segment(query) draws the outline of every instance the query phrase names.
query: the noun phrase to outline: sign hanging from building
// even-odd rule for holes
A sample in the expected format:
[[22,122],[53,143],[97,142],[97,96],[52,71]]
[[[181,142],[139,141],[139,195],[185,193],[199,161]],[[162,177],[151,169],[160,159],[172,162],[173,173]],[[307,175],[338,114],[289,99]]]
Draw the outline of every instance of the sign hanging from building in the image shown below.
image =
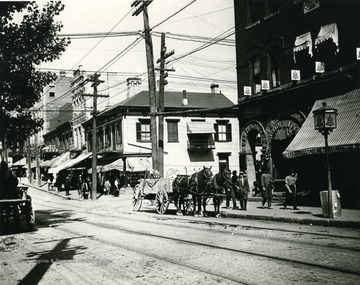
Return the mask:
[[247,96],[251,96],[252,94],[251,86],[244,86],[244,95]]
[[268,80],[261,80],[261,89],[264,90],[270,90],[270,81]]
[[291,70],[291,80],[296,81],[301,80],[301,75],[300,70]]
[[261,85],[260,84],[256,84],[255,87],[255,93],[257,93],[261,92]]
[[315,64],[315,69],[316,73],[324,73],[325,71],[325,63],[323,62],[316,61]]
[[360,60],[360,48],[358,48],[360,47],[356,48],[356,56],[357,60]]

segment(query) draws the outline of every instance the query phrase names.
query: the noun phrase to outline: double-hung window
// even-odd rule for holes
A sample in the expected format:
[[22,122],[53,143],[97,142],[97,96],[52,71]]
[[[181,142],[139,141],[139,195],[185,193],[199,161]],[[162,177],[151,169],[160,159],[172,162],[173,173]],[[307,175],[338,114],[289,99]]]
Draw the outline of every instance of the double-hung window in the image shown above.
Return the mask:
[[215,134],[215,141],[218,142],[228,142],[232,141],[232,134],[231,125],[228,120],[217,120],[217,122],[218,123],[214,124]]
[[151,142],[151,138],[150,123],[150,119],[139,119],[139,122],[136,123],[137,141],[138,142]]

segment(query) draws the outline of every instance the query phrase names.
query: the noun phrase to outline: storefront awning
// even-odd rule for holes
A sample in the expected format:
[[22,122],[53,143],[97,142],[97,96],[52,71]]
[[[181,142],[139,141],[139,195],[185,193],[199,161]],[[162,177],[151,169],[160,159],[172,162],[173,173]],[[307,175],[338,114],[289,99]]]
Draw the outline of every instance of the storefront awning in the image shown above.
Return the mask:
[[100,166],[98,167],[97,172],[105,172],[113,170],[123,171],[124,169],[124,167],[123,158],[120,158],[106,165]]
[[150,170],[152,169],[152,164],[148,157],[128,157],[126,160],[127,165],[126,169],[127,171],[136,172]]
[[56,163],[57,166],[55,167],[51,167],[48,172],[51,173],[58,173],[62,170],[64,170],[74,166],[79,163],[91,156],[92,153],[90,152],[88,153],[81,153],[80,155],[73,159],[69,159],[65,161],[62,163]]
[[336,24],[334,23],[324,26],[322,26],[317,37],[315,41],[315,46],[331,38],[335,44],[338,50],[339,43],[338,36],[338,29]]
[[316,101],[310,113],[299,131],[296,135],[293,140],[283,153],[284,158],[292,158],[309,155],[325,153],[325,143],[324,136],[319,132],[314,129],[313,109],[314,110],[322,106],[322,102],[327,102],[327,106],[338,109],[337,128],[328,136],[329,150],[330,153],[351,151],[356,150],[360,150],[360,134],[359,130],[360,122],[360,89],[357,89],[343,95]]
[[188,122],[187,125],[187,133],[190,134],[210,134],[215,133],[214,126],[209,122]]
[[23,158],[12,164],[12,167],[19,167],[26,166],[27,164],[25,156],[24,158]]
[[[311,33],[309,32],[296,37],[293,50],[294,54],[302,50],[308,49],[308,52],[312,58],[313,55],[312,46],[312,40]],[[294,57],[294,61],[296,62],[295,55]]]
[[45,167],[50,167],[56,163],[57,163],[57,162],[61,157],[62,156],[57,156],[53,158],[48,160],[44,160],[40,165],[40,167],[47,168]]

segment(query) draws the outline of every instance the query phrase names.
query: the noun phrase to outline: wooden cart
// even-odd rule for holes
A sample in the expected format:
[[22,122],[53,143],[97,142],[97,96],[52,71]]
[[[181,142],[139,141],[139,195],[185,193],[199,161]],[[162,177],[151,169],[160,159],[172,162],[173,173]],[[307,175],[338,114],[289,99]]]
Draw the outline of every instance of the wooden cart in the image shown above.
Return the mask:
[[172,190],[172,179],[169,177],[165,178],[148,178],[139,180],[139,184],[135,185],[134,189],[133,204],[133,210],[138,211],[141,209],[142,203],[144,199],[151,200],[155,200],[155,205],[156,211],[160,214],[164,214],[168,208],[169,205],[172,200],[173,191]]
[[10,221],[12,221],[15,229],[18,229],[20,225],[20,221],[21,217],[24,217],[28,228],[31,231],[35,230],[35,221],[34,210],[33,212],[31,197],[27,193],[28,187],[22,186],[17,186],[17,198],[13,199],[0,199],[0,231],[3,231],[5,223],[6,222],[10,225]]

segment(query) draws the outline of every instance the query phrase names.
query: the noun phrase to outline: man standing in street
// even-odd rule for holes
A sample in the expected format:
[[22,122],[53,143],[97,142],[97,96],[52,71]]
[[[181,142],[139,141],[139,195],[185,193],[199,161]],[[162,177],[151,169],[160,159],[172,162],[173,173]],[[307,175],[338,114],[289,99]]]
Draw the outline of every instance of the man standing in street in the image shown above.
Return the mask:
[[287,209],[287,205],[290,203],[291,199],[293,203],[293,208],[294,210],[298,210],[297,205],[297,187],[296,189],[297,174],[292,170],[291,170],[289,175],[285,178],[285,184],[286,196],[284,204],[284,209]]
[[272,200],[273,182],[272,176],[269,172],[269,169],[266,167],[263,168],[263,173],[261,176],[261,183],[263,190],[263,195],[262,208],[264,208],[266,201],[268,205],[268,209],[271,209]]

